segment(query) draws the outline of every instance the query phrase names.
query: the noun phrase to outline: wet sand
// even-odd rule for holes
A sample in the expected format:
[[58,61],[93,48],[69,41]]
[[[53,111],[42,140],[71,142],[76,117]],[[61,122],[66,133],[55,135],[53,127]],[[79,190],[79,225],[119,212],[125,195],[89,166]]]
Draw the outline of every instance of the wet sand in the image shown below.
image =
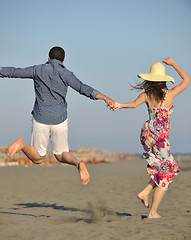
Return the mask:
[[26,167],[22,166],[0,167],[0,239],[5,240],[95,240],[119,240],[123,239],[138,240],[150,239],[165,240],[172,240],[191,239],[191,162],[187,163],[179,163],[179,167],[183,169],[180,174],[175,178],[160,207],[159,214],[164,217],[160,219],[146,219],[149,210],[144,207],[141,202],[136,196],[139,191],[143,189],[150,179],[146,172],[146,164],[143,159],[134,161],[123,161],[106,164],[91,164],[87,165],[91,178],[89,184],[85,187],[81,184],[78,172],[74,167],[57,165],[55,166],[33,166]]

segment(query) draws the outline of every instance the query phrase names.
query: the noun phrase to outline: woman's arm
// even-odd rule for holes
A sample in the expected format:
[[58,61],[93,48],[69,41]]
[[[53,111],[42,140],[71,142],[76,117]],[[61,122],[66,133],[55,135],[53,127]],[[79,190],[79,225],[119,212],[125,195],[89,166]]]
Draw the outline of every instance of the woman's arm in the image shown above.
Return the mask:
[[120,104],[121,103],[116,103],[115,107],[112,109],[115,111],[119,110],[117,109],[128,108],[135,108],[142,104],[147,102],[147,97],[146,93],[141,93],[134,101],[126,103]]
[[171,58],[165,58],[163,61],[164,63],[173,67],[180,76],[182,79],[181,83],[173,88],[171,91],[174,97],[175,97],[185,90],[188,86],[191,80],[190,78],[178,64]]

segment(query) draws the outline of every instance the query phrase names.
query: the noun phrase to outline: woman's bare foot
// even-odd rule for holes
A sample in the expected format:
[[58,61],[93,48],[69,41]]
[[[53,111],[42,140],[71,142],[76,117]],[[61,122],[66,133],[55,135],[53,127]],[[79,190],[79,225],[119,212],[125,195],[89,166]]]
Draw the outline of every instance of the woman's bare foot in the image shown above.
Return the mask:
[[149,208],[148,200],[148,196],[145,196],[144,193],[143,195],[141,191],[138,195],[137,193],[137,197],[142,201],[143,205],[147,208]]
[[157,213],[149,213],[148,218],[161,218],[161,216]]
[[17,140],[10,146],[9,147],[7,153],[10,158],[12,158],[15,153],[20,150],[21,150],[21,149],[23,145],[23,140],[21,138],[17,138]]
[[78,169],[80,174],[81,180],[83,184],[83,185],[87,185],[89,181],[90,177],[89,173],[88,172],[84,162],[80,162],[78,166]]

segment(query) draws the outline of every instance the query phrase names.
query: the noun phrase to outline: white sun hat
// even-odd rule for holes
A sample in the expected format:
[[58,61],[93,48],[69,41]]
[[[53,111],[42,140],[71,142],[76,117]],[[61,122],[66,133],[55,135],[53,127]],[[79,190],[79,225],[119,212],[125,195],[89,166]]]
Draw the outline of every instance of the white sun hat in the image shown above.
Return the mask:
[[145,73],[138,74],[138,77],[145,79],[144,80],[156,82],[161,82],[172,81],[170,82],[174,83],[174,78],[173,78],[170,76],[165,74],[165,68],[163,64],[159,62],[156,63],[151,66],[150,73],[147,74]]

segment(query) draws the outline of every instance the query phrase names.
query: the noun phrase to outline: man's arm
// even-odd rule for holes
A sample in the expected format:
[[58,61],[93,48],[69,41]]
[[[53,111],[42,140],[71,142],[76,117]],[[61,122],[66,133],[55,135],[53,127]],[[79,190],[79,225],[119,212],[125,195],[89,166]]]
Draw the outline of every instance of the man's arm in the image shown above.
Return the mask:
[[67,84],[72,88],[81,94],[86,96],[87,97],[91,98],[89,99],[94,99],[94,100],[98,99],[103,100],[107,103],[107,106],[110,106],[112,109],[114,106],[115,102],[107,96],[103,94],[91,87],[83,83],[71,72],[69,72],[69,74],[66,79],[67,80]]
[[63,79],[67,84],[69,86],[76,91],[82,95],[83,95],[91,99],[92,99],[96,100],[96,96],[100,93],[99,91],[80,81],[72,72],[68,71],[68,74],[66,78],[63,78]]
[[3,78],[33,78],[34,76],[34,66],[30,67],[24,68],[6,67],[0,67],[0,77]]
[[112,108],[115,106],[115,101],[110,98],[107,96],[103,94],[99,93],[100,94],[96,95],[96,99],[104,100],[107,104],[107,108],[108,106]]

